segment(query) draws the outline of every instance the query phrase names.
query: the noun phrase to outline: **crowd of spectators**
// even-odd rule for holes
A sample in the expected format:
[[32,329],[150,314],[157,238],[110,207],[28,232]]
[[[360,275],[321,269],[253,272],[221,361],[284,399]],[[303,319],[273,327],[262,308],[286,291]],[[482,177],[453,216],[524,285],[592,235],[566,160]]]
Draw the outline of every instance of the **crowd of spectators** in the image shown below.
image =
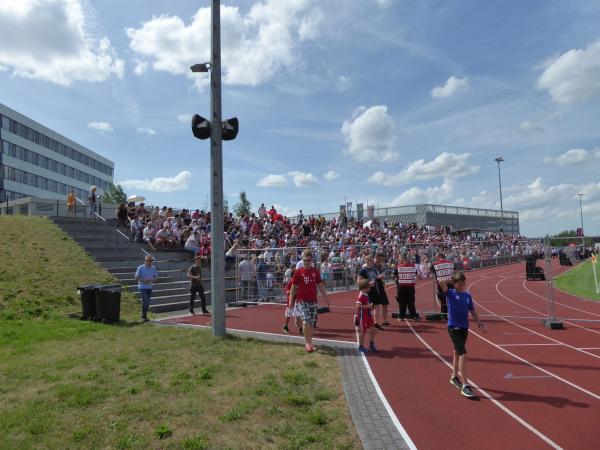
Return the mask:
[[[454,234],[448,227],[432,226],[388,220],[368,219],[363,220],[342,215],[329,221],[320,215],[305,217],[301,210],[294,218],[285,217],[273,207],[267,209],[263,203],[257,212],[237,217],[228,212],[224,218],[226,261],[228,269],[245,260],[239,271],[243,284],[248,283],[260,291],[261,298],[269,298],[271,289],[285,281],[285,273],[299,262],[302,248],[312,248],[316,265],[327,284],[340,283],[340,272],[351,278],[360,269],[367,254],[383,253],[391,271],[401,254],[407,254],[424,278],[429,276],[429,263],[434,254],[441,251],[450,259],[468,268],[484,260],[523,256],[534,252],[535,244],[519,236],[496,233],[477,233],[477,237]],[[211,213],[199,210],[177,210],[165,206],[148,208],[143,204],[121,204],[117,211],[117,217],[121,226],[129,228],[132,240],[145,242],[150,250],[184,250],[200,256],[210,256],[211,248],[210,237]]]

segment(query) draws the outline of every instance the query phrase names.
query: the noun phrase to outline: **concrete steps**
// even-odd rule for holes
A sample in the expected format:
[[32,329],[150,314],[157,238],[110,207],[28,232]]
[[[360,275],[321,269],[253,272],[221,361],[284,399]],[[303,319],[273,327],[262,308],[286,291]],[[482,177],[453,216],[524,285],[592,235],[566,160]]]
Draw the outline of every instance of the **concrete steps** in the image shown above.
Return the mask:
[[[139,299],[135,274],[137,267],[143,263],[145,255],[142,249],[148,251],[146,243],[129,241],[115,230],[118,230],[129,239],[130,235],[129,229],[117,228],[117,222],[111,219],[106,221],[77,218],[53,217],[53,222],[70,236],[103,267],[111,273],[127,291],[134,293],[135,297]],[[170,250],[162,252],[150,252],[157,261],[156,265],[159,273],[158,283],[154,285],[152,298],[151,311],[158,312],[189,310],[189,283],[187,279],[187,270],[193,263],[192,253],[181,250]],[[226,302],[236,301],[236,290],[235,271],[231,270],[226,273],[225,285],[226,289]],[[211,303],[210,279],[206,278],[204,282],[206,291],[207,305]],[[206,277],[210,276],[210,272],[206,267],[203,272]],[[195,307],[200,309],[200,302],[197,298]]]

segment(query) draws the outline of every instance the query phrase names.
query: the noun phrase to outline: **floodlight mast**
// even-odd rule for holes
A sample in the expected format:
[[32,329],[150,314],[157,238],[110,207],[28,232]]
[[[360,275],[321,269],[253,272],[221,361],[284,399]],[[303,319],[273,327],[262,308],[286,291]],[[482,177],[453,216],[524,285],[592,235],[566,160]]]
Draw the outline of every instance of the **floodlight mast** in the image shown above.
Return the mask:
[[211,191],[211,292],[212,316],[212,334],[216,337],[224,337],[226,333],[225,300],[225,262],[224,239],[223,178],[222,135],[221,91],[221,50],[220,27],[220,0],[213,0],[211,15],[211,62],[200,63],[189,67],[193,73],[211,73],[211,118],[209,124],[198,122],[199,117],[193,119],[192,126],[195,136],[201,139],[206,137],[207,127],[210,127]]
[[502,157],[498,157],[494,159],[497,163],[498,167],[498,171],[499,191],[500,198],[501,218],[501,226],[500,231],[503,233],[505,230],[504,223],[503,202],[502,191],[501,174],[501,170],[500,163],[505,161]]

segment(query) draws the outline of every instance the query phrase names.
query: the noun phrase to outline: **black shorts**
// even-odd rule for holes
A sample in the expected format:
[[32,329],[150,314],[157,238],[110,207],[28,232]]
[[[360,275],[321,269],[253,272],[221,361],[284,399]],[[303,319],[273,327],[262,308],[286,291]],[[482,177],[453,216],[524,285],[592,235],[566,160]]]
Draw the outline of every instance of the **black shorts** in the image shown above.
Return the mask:
[[370,302],[375,305],[389,305],[389,301],[385,292],[384,290],[383,295],[382,295],[377,294],[377,293],[369,295]]
[[410,304],[415,302],[415,286],[406,286],[398,285],[397,290],[397,299],[398,303],[403,304]]
[[449,334],[454,346],[454,350],[460,355],[467,354],[466,346],[466,342],[468,337],[468,329],[466,329],[455,327],[448,327]]

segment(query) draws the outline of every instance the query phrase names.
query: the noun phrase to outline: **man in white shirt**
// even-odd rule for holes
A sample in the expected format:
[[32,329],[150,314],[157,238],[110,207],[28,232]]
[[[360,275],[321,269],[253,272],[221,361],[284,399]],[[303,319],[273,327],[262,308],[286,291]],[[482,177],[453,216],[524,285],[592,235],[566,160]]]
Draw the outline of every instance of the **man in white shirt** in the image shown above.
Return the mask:
[[149,222],[146,226],[143,231],[143,239],[146,243],[151,251],[155,251],[155,247],[153,245],[154,237],[155,233],[151,222]]
[[242,259],[238,267],[238,272],[239,274],[241,295],[240,296],[241,300],[245,300],[249,297],[250,289],[250,285],[253,280],[253,269],[251,264],[246,257],[242,256]]

